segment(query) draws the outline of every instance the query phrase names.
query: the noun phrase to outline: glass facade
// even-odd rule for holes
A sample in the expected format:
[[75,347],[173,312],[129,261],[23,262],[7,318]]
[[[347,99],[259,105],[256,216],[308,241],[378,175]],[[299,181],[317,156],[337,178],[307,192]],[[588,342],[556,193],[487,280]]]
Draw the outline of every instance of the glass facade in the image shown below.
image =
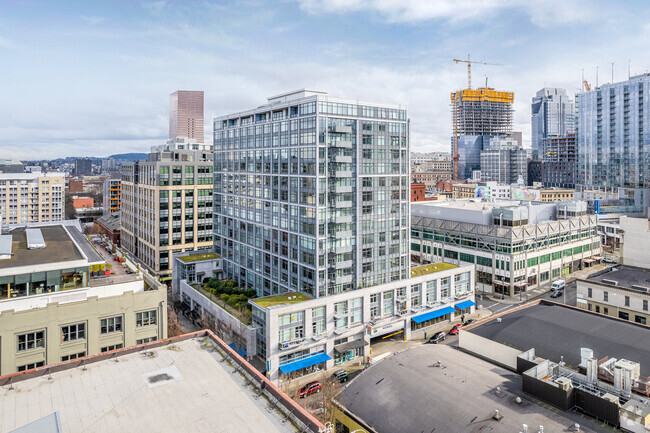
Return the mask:
[[319,297],[406,278],[409,262],[408,239],[410,190],[408,156],[408,127],[405,110],[337,101],[324,95],[305,92],[302,97],[274,103],[243,114],[214,119],[214,233],[215,251],[224,258],[224,272],[242,287],[256,288],[259,296],[300,290],[314,297]]
[[593,91],[578,93],[577,98],[577,136],[578,164],[576,184],[588,189],[625,187],[634,188],[648,188],[650,184],[650,74],[644,74],[623,82],[603,85]]
[[88,285],[89,267],[83,267],[43,272],[37,272],[12,276],[0,277],[0,299],[13,298],[80,288],[87,287]]

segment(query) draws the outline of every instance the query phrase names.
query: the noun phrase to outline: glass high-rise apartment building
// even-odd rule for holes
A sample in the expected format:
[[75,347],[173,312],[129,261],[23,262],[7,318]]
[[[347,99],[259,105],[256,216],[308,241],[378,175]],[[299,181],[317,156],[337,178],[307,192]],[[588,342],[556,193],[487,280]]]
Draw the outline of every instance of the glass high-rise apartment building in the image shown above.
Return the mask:
[[214,160],[215,252],[223,257],[224,273],[244,287],[256,288],[259,296],[298,291],[316,298],[409,278],[410,181],[409,176],[409,126],[405,106],[376,104],[332,97],[321,91],[300,90],[269,98],[267,103],[257,108],[214,119]]
[[533,97],[531,107],[531,118],[532,146],[533,152],[537,152],[540,159],[542,159],[543,145],[542,139],[549,137],[559,137],[574,133],[575,129],[574,116],[574,103],[568,97],[565,89],[559,88],[547,88],[545,87],[537,92],[535,97]]
[[585,189],[612,188],[650,188],[650,74],[645,73],[622,82],[603,85],[593,90],[577,94],[577,145],[578,163],[576,184]]

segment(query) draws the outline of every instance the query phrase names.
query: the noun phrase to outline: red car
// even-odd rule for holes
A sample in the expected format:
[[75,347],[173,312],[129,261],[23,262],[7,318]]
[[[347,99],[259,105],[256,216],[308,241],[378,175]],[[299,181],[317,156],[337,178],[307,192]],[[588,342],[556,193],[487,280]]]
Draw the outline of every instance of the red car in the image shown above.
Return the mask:
[[458,324],[453,327],[452,328],[449,332],[450,335],[455,335],[459,334],[460,328],[464,325],[460,324]]
[[303,398],[308,396],[314,393],[319,393],[322,388],[322,384],[319,382],[315,381],[307,384],[302,388],[299,390],[299,394],[300,398]]

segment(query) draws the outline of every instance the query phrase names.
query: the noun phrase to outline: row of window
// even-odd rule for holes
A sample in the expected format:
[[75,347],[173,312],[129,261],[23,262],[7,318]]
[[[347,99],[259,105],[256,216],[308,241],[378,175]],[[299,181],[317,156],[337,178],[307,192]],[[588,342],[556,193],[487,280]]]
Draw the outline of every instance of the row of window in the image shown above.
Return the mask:
[[[34,349],[45,347],[45,330],[40,330],[17,335],[17,351],[22,352]],[[61,327],[61,343],[78,340],[82,340],[86,338],[86,323],[77,323],[79,324],[66,325]],[[100,319],[100,334],[107,334],[117,332],[122,332],[122,316],[117,316],[109,318]],[[136,313],[136,327],[141,327],[155,325],[157,322],[157,314],[156,310],[152,310]]]
[[[645,312],[649,310],[649,301],[647,300],[642,300],[642,308]],[[624,306],[630,306],[630,296],[625,295],[624,298]],[[603,291],[603,301],[608,302],[609,300],[609,295],[608,291]],[[587,296],[590,298],[594,297],[593,296],[593,292],[592,288],[588,288],[588,292]]]

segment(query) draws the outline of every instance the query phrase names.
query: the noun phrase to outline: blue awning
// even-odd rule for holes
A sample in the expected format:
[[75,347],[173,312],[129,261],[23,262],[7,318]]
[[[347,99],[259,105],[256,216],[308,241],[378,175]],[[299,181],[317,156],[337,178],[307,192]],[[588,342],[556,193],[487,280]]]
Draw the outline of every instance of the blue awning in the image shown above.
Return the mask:
[[447,307],[437,310],[426,313],[418,316],[412,317],[412,320],[417,323],[421,323],[425,321],[433,319],[455,312],[454,308],[448,305]]
[[475,302],[471,300],[467,300],[459,303],[455,305],[455,308],[462,310],[476,305],[476,303]]
[[319,354],[305,358],[283,365],[279,367],[280,371],[284,374],[286,374],[308,367],[324,362],[331,360],[331,357],[324,353],[319,353]]

